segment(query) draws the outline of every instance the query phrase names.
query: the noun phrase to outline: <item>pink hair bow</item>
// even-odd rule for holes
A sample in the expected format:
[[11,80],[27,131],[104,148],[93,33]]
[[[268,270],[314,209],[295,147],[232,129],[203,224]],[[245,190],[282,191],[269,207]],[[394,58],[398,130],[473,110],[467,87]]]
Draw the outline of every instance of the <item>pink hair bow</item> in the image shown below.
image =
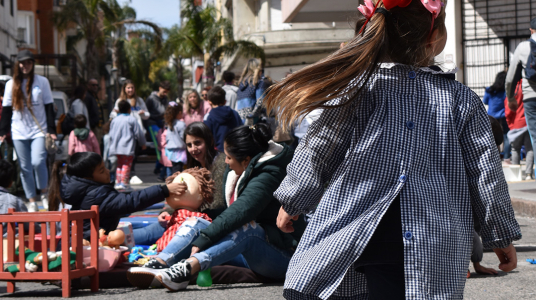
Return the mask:
[[169,106],[174,107],[179,105],[175,102],[173,101],[172,101],[170,103],[169,101]]
[[359,11],[368,19],[370,19],[373,15],[375,10],[375,6],[372,2],[371,0],[366,0],[364,1],[365,5],[360,5],[358,8]]

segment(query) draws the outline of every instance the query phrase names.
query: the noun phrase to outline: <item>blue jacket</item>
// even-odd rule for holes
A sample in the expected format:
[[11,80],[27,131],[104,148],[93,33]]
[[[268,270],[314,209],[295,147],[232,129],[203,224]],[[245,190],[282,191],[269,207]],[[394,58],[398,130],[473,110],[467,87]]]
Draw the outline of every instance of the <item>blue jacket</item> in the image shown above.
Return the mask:
[[505,91],[498,93],[492,94],[489,90],[489,86],[485,91],[484,98],[483,100],[484,104],[488,105],[488,115],[489,115],[497,119],[506,117],[505,116],[505,108],[504,101],[506,97],[506,93]]
[[242,120],[239,115],[236,111],[227,106],[219,106],[211,110],[207,118],[204,122],[211,130],[217,147],[218,151],[223,152],[224,150],[224,139],[227,133],[231,130],[243,124]]
[[[158,185],[149,187],[145,189],[128,194],[119,192],[115,190],[112,184],[103,184],[90,180],[73,176],[65,175],[61,182],[61,197],[65,203],[72,205],[72,210],[90,210],[92,205],[99,205],[99,227],[105,229],[106,233],[115,230],[122,216],[141,210],[154,204],[165,200],[169,195],[169,191],[165,185]],[[90,224],[89,220],[84,220],[84,239],[89,240],[90,234]]]

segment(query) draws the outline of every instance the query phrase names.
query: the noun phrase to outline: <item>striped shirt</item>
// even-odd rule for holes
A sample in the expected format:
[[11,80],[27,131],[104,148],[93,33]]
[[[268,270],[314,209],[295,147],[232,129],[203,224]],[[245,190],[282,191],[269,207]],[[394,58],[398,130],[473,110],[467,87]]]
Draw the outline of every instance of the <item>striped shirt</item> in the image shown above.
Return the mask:
[[[367,299],[366,278],[354,270],[354,263],[362,254],[377,226],[393,200],[400,194],[401,218],[404,253],[406,299],[462,299],[472,245],[473,209],[481,224],[481,235],[486,248],[502,248],[521,238],[520,227],[515,219],[497,148],[494,141],[489,120],[480,98],[467,87],[428,68],[418,69],[403,65],[383,64],[376,75],[372,77],[358,100],[343,108],[324,110],[319,119],[315,121],[299,145],[286,177],[275,194],[288,214],[295,215],[316,210],[289,265],[286,278],[284,296],[289,299]],[[337,104],[342,99],[335,99],[329,104]]]

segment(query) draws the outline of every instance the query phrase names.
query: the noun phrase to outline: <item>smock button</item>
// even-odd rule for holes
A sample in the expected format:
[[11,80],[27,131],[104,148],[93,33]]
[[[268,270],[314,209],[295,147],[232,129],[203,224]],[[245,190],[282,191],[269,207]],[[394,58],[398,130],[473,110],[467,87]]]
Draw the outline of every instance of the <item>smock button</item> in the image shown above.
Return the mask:
[[407,121],[406,125],[408,129],[412,130],[413,128],[414,130],[414,126],[415,126],[413,122],[411,121]]
[[408,73],[408,77],[412,79],[416,78],[416,73],[415,71],[411,71]]
[[406,231],[404,234],[404,238],[408,240],[411,240],[413,237],[413,235],[411,231]]
[[407,180],[407,176],[406,175],[402,175],[399,177],[399,181],[403,183]]

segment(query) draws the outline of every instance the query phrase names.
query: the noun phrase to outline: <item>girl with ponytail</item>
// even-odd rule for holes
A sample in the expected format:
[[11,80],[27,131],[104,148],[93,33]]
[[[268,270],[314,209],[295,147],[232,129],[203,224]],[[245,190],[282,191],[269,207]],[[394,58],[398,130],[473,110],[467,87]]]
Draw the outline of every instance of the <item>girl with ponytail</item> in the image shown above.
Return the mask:
[[359,9],[363,16],[357,21],[355,37],[332,55],[291,75],[270,88],[264,100],[268,111],[276,112],[279,123],[286,129],[315,109],[323,109],[319,119],[312,124],[296,150],[296,154],[287,169],[288,174],[274,194],[282,205],[276,224],[284,232],[293,232],[295,219],[314,210],[314,214],[292,258],[286,276],[284,295],[287,299],[348,299],[463,298],[463,291],[472,248],[473,212],[479,218],[484,247],[494,249],[501,263],[498,267],[507,273],[516,267],[516,254],[511,242],[522,238],[519,226],[514,216],[487,114],[479,97],[468,88],[455,81],[453,72],[444,72],[432,65],[434,57],[442,52],[446,39],[445,16],[446,0],[367,0]]

